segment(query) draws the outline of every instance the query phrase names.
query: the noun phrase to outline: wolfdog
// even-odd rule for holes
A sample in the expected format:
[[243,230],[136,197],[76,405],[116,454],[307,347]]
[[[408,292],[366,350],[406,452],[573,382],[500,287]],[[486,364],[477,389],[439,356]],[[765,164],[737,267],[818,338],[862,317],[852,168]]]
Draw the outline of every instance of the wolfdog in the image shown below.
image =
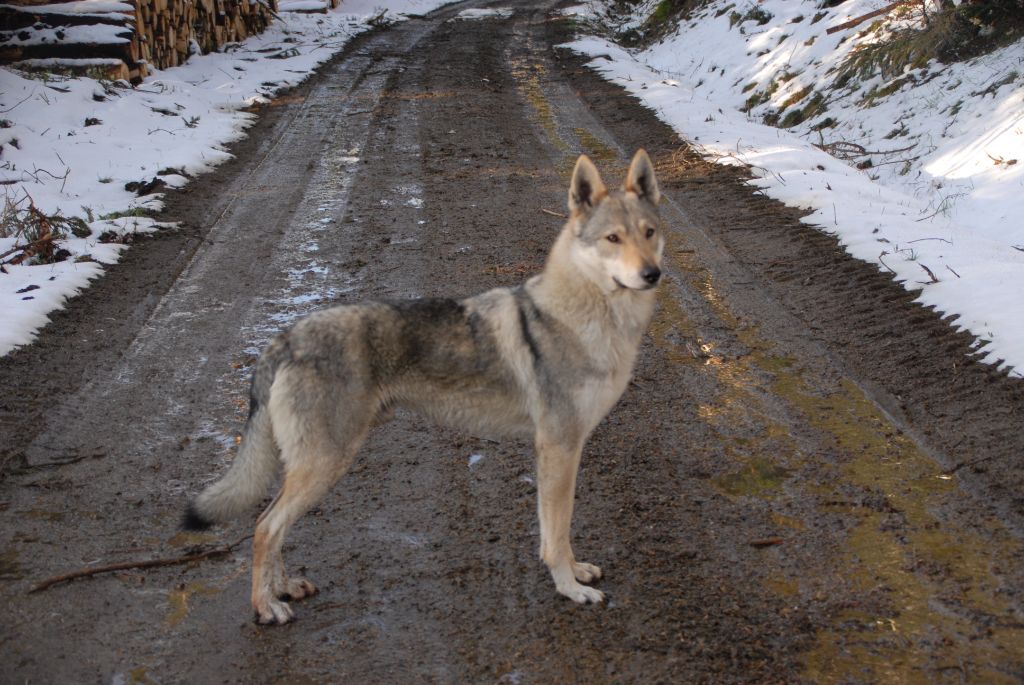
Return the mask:
[[558,592],[579,603],[603,601],[603,592],[587,585],[602,576],[599,567],[576,560],[569,540],[575,487],[583,443],[624,392],[630,378],[640,342],[653,313],[664,240],[657,209],[660,193],[651,161],[644,149],[635,153],[622,188],[608,191],[593,163],[585,155],[577,158],[568,193],[569,217],[540,272],[516,288],[498,288],[467,299],[423,299],[338,306],[309,315],[270,342],[255,365],[251,386],[250,411],[239,453],[225,476],[198,495],[187,508],[184,527],[195,530],[238,516],[262,498],[283,464],[283,486],[257,522],[253,543],[252,602],[259,624],[284,624],[294,617],[287,599],[299,600],[317,591],[307,579],[286,574],[281,551],[287,530],[325,495],[347,470],[372,427],[390,419],[395,406],[417,411],[441,423],[484,435],[532,437],[536,449],[540,556],[549,569]]

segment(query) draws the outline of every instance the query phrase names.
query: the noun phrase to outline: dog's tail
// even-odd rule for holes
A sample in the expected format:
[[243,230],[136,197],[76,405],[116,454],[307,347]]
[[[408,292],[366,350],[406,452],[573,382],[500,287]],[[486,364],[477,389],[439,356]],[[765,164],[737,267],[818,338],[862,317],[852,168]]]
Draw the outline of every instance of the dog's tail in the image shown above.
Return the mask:
[[250,395],[250,412],[243,434],[240,449],[227,473],[218,481],[208,487],[188,504],[182,524],[186,530],[203,530],[215,523],[228,521],[240,515],[262,499],[277,474],[280,452],[274,438],[269,407],[271,389],[278,367],[290,357],[287,336],[280,336],[270,343],[258,362],[253,374]]

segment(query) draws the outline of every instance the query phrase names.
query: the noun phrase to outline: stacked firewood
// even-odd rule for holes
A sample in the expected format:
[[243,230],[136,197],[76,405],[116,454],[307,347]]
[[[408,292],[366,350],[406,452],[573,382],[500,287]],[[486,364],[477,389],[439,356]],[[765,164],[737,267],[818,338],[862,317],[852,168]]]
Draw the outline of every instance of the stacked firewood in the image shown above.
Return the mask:
[[146,76],[150,70],[178,66],[194,52],[208,53],[265,30],[276,10],[278,0],[69,0],[40,4],[40,0],[7,0],[8,4],[0,4],[0,62],[24,68],[83,74],[104,78],[122,78],[137,82]]

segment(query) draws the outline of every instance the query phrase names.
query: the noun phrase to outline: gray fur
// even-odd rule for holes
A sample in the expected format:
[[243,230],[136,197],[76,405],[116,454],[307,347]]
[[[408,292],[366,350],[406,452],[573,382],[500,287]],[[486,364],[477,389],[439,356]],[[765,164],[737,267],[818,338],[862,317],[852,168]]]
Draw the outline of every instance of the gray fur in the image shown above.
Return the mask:
[[584,441],[626,388],[642,334],[651,318],[663,244],[655,204],[659,195],[648,156],[639,150],[622,189],[609,192],[586,156],[579,159],[569,191],[570,219],[552,249],[543,272],[517,288],[499,288],[464,300],[430,299],[339,306],[310,315],[270,343],[256,365],[252,381],[250,415],[239,454],[223,479],[206,489],[191,503],[186,522],[197,525],[234,518],[262,499],[281,463],[286,477],[280,494],[259,519],[254,541],[253,602],[259,622],[282,623],[292,619],[291,608],[277,597],[303,598],[316,590],[306,579],[287,577],[279,554],[287,529],[345,473],[372,426],[387,420],[395,406],[419,412],[439,422],[489,437],[532,436],[537,448],[538,508],[541,524],[541,555],[551,570],[558,591],[578,602],[601,601],[603,594],[584,585],[601,576],[598,567],[576,561],[568,541],[576,474]]

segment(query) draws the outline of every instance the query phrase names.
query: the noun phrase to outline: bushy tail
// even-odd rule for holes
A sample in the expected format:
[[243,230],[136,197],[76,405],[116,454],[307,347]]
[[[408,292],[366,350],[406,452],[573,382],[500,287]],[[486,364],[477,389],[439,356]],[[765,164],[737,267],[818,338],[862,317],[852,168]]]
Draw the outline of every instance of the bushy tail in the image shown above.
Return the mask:
[[207,488],[189,504],[184,516],[183,527],[188,530],[203,530],[215,523],[228,521],[242,514],[262,499],[276,476],[279,461],[278,450],[273,438],[270,419],[266,408],[261,408],[248,421],[239,452],[225,476]]
[[215,523],[228,521],[242,514],[262,499],[273,482],[278,471],[279,449],[274,439],[268,404],[270,391],[277,368],[288,355],[287,339],[283,336],[273,341],[260,359],[253,376],[250,400],[250,415],[245,428],[239,453],[224,477],[204,490],[187,506],[182,525],[187,530],[203,530]]

